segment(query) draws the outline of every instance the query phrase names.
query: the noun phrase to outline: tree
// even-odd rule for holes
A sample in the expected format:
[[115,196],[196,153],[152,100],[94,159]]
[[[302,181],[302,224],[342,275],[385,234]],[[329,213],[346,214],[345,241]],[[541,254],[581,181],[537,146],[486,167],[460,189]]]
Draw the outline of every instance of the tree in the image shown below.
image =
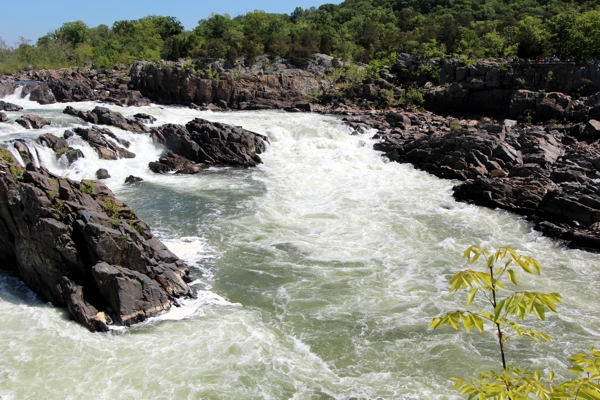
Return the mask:
[[64,23],[59,29],[57,33],[59,39],[63,39],[70,43],[74,47],[81,43],[84,43],[88,38],[88,26],[82,21],[78,20],[78,21]]
[[[436,329],[447,325],[459,330],[462,325],[468,333],[474,328],[483,333],[487,322],[496,334],[502,371],[498,373],[494,371],[486,372],[473,379],[454,378],[456,389],[472,398],[489,399],[526,399],[530,398],[555,399],[563,398],[600,399],[600,353],[592,348],[589,354],[580,353],[570,358],[574,365],[569,369],[581,376],[555,385],[553,371],[544,378],[539,370],[532,371],[508,364],[504,344],[511,337],[519,338],[528,337],[538,342],[542,340],[550,341],[550,337],[544,333],[521,325],[520,321],[532,314],[540,320],[545,320],[547,312],[556,312],[556,306],[561,303],[561,296],[557,293],[546,293],[530,291],[511,291],[508,287],[518,288],[517,272],[514,267],[525,273],[540,275],[542,267],[537,260],[531,257],[520,255],[513,249],[506,247],[499,248],[495,253],[489,253],[478,246],[470,246],[463,255],[472,264],[481,259],[484,266],[483,270],[469,269],[457,272],[449,280],[451,292],[467,290],[466,307],[476,304],[488,304],[488,311],[457,310],[433,319],[429,328]],[[501,297],[504,292],[509,292],[506,297]]]

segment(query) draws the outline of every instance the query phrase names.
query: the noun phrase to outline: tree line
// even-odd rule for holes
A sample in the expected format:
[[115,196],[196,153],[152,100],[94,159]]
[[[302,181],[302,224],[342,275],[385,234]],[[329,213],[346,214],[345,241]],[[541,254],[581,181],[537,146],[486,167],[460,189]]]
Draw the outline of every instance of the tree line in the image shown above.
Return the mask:
[[96,68],[109,68],[139,60],[151,61],[206,57],[237,59],[244,55],[248,61],[261,54],[284,57],[299,65],[318,52],[366,63],[387,58],[390,54],[403,52],[428,56],[458,55],[473,58],[519,57],[532,58],[553,56],[579,59],[600,58],[600,4],[594,0],[346,0],[338,5],[330,4],[304,9],[298,7],[289,14],[276,14],[257,10],[233,17],[227,14],[212,14],[209,18],[200,20],[193,30],[187,31],[175,17],[149,16],[135,20],[120,20],[109,26],[88,27],[83,21],[68,22],[38,39],[36,43],[23,39],[14,46],[9,46],[0,37],[0,73],[8,73],[29,69],[92,66]]

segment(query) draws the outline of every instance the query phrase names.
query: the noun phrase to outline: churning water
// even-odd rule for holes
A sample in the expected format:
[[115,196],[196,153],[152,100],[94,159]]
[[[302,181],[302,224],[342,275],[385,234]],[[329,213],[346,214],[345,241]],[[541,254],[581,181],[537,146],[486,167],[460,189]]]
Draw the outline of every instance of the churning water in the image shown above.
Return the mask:
[[[94,179],[97,168],[106,168],[112,176],[106,183],[141,216],[164,242],[192,268],[197,299],[185,301],[185,306],[129,329],[96,335],[68,319],[67,312],[45,304],[8,273],[0,274],[0,392],[2,399],[36,398],[345,399],[405,399],[458,398],[449,379],[453,376],[468,377],[500,365],[493,334],[459,333],[451,329],[427,330],[430,320],[441,313],[463,306],[464,296],[448,294],[447,278],[455,271],[466,266],[460,255],[472,243],[492,249],[506,245],[539,259],[544,268],[542,277],[528,281],[525,287],[562,293],[564,305],[545,322],[532,324],[552,335],[553,343],[539,345],[525,339],[508,341],[509,360],[518,364],[564,371],[570,355],[597,345],[600,334],[600,263],[597,255],[566,248],[532,231],[531,226],[514,215],[455,202],[450,194],[454,182],[439,179],[405,165],[389,163],[372,148],[374,141],[366,135],[352,137],[339,119],[327,116],[274,112],[201,113],[186,108],[156,106],[124,108],[108,106],[128,117],[141,111],[159,118],[155,125],[186,122],[197,117],[240,126],[269,136],[271,144],[260,166],[252,170],[212,169],[196,176],[155,175],[146,166],[160,155],[147,136],[109,128],[130,142],[136,159],[100,161],[88,145],[75,137],[68,142],[86,155],[70,167],[55,158],[53,152],[33,142],[40,163],[55,173],[74,179]],[[61,113],[66,104],[42,106],[14,96],[4,100],[20,104],[29,112],[52,119],[52,125],[37,131],[26,131],[13,122],[19,113],[9,113],[9,123],[0,124],[0,140],[33,139],[48,131],[61,136],[64,129],[86,125],[79,119]],[[143,177],[144,183],[133,187],[122,184],[129,174]],[[74,108],[91,110],[95,103],[73,103]]]

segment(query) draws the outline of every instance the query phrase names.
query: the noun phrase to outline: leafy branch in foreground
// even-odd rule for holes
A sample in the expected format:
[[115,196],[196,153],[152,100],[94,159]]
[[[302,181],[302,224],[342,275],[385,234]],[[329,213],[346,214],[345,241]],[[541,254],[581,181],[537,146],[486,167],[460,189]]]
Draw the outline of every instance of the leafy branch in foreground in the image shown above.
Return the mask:
[[507,364],[504,343],[511,337],[519,338],[528,337],[538,342],[542,340],[551,341],[550,337],[545,333],[523,326],[519,321],[532,314],[540,320],[545,320],[547,312],[556,312],[556,306],[561,303],[561,296],[557,293],[546,293],[527,291],[513,291],[506,288],[510,285],[518,287],[517,272],[541,275],[541,266],[537,260],[531,257],[520,255],[513,249],[506,247],[499,248],[495,253],[490,253],[477,246],[470,246],[462,256],[468,259],[470,265],[481,259],[483,263],[483,271],[471,269],[457,272],[450,279],[450,292],[467,290],[466,306],[470,307],[478,295],[489,305],[488,309],[480,311],[458,310],[433,319],[429,327],[435,329],[445,326],[450,326],[458,330],[462,327],[468,332],[475,328],[483,333],[485,329],[485,321],[491,324],[497,336],[502,367],[501,372],[490,371],[483,373],[472,379],[453,378],[456,390],[468,395],[468,399],[528,399],[532,398],[551,399],[600,399],[600,352],[592,348],[588,354],[580,353],[570,358],[574,365],[569,370],[579,376],[575,379],[568,380],[558,384],[554,383],[554,371],[543,377],[540,371],[520,368]]

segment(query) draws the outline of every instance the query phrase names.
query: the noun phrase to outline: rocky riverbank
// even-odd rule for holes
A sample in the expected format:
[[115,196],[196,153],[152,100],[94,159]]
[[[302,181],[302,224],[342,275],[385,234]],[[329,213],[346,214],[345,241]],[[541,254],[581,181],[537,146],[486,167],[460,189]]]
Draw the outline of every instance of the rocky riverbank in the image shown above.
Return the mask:
[[[354,76],[340,74],[342,62],[329,56],[317,55],[301,70],[283,60],[260,57],[253,65],[214,59],[156,63],[138,62],[130,68],[109,72],[39,71],[0,79],[0,93],[9,93],[17,81],[29,81],[21,92],[40,102],[91,100],[111,101],[122,105],[145,104],[150,101],[166,104],[184,104],[197,109],[230,110],[282,109],[292,112],[312,111],[345,115],[348,124],[360,134],[370,128],[377,129],[381,142],[375,146],[393,161],[410,163],[437,176],[462,181],[455,189],[455,198],[488,207],[505,209],[527,216],[544,234],[565,240],[573,247],[599,250],[600,197],[594,186],[599,178],[600,158],[597,141],[600,137],[600,64],[594,61],[574,62],[482,61],[467,65],[457,60],[428,60],[400,54],[394,65],[380,69],[377,76],[354,81]],[[167,150],[150,168],[156,172],[199,173],[203,168],[197,164],[221,165],[225,159],[232,165],[246,167],[256,165],[267,138],[218,127],[221,133],[213,135],[214,128],[193,121],[185,126],[165,126],[153,129],[151,136]],[[125,121],[99,107],[88,114],[70,108],[64,111],[94,123],[104,123],[140,132],[147,130],[141,121]],[[408,104],[407,88],[421,94],[424,106],[436,113],[417,111]],[[250,151],[234,149],[240,142]]]

